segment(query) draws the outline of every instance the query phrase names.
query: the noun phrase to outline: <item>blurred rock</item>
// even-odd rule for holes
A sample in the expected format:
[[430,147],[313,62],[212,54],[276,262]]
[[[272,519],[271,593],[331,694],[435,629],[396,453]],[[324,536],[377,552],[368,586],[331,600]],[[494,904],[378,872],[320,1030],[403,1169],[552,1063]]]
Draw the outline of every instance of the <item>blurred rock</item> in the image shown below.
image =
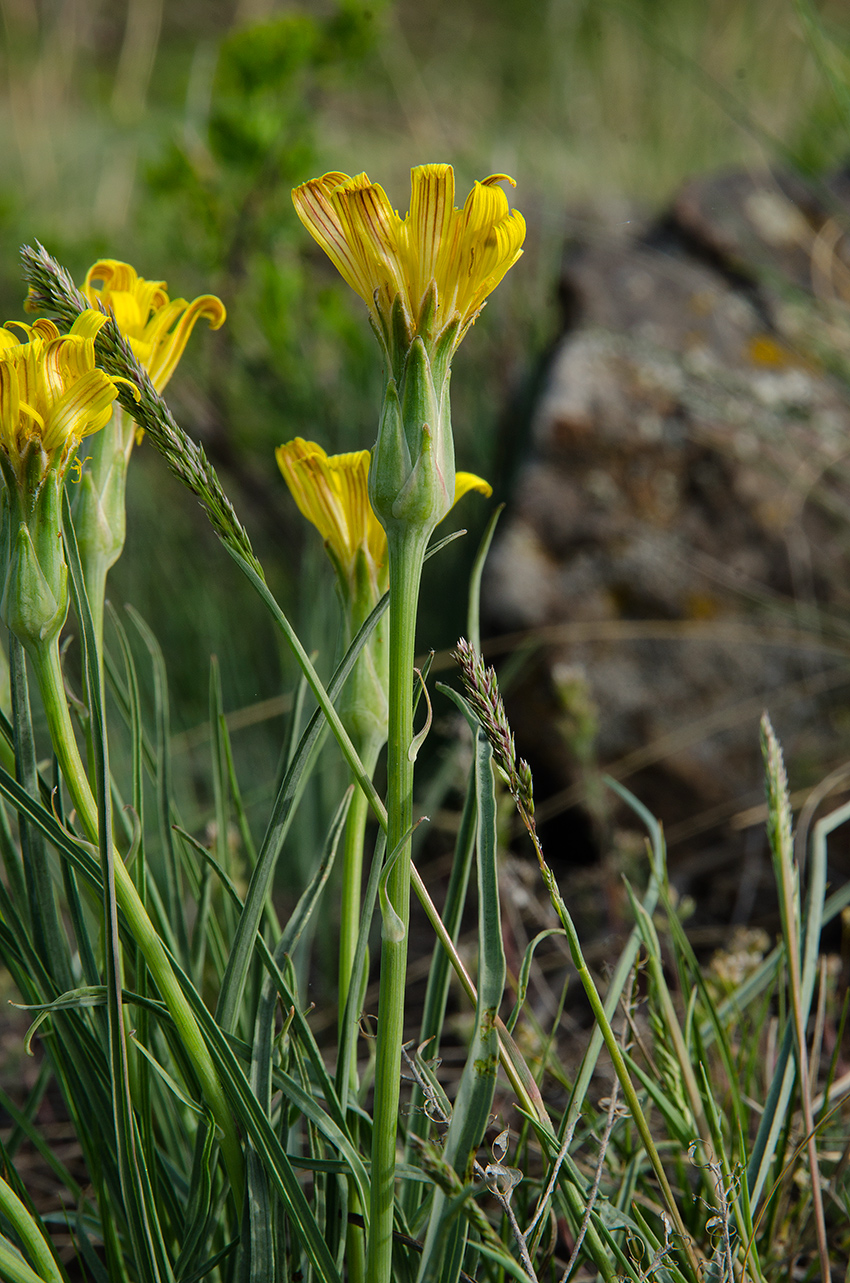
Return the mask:
[[[485,590],[491,635],[535,630],[530,659],[507,702],[521,748],[533,763],[552,858],[591,859],[607,848],[612,812],[597,778],[600,765],[620,778],[664,821],[682,868],[699,852],[712,868],[710,913],[746,920],[754,907],[760,878],[743,890],[738,876],[752,816],[762,797],[757,727],[763,706],[769,708],[789,759],[793,787],[814,784],[850,747],[847,734],[850,639],[850,412],[845,374],[850,343],[850,295],[840,181],[815,193],[794,179],[741,172],[694,181],[681,192],[666,217],[626,243],[620,233],[574,247],[565,262],[562,289],[572,324],[556,346],[531,426],[531,444],[489,563]],[[579,682],[596,714],[595,761],[578,744],[570,702]]]

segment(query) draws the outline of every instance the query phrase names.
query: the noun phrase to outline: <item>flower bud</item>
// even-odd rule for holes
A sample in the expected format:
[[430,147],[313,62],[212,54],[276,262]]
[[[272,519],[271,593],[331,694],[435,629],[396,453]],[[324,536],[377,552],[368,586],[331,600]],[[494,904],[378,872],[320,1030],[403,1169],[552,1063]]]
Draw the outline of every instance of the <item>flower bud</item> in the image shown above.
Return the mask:
[[389,378],[369,478],[369,490],[372,507],[386,530],[397,524],[429,534],[448,512],[454,500],[455,486],[454,446],[451,427],[448,368],[444,373],[439,385],[435,386],[433,365],[422,339],[418,335],[410,346],[403,367],[401,395],[394,379]]
[[[61,631],[68,611],[68,574],[63,551],[60,520],[62,480],[57,469],[48,469],[40,484],[32,489],[19,484],[5,456],[0,453],[0,462],[6,481],[0,502],[0,563],[3,575],[0,617],[24,646],[35,647],[52,641]],[[28,474],[42,469],[41,449],[34,441],[27,451],[24,461]]]
[[125,497],[127,466],[136,428],[120,407],[114,413],[111,421],[90,442],[85,467],[81,461],[79,481],[73,488],[72,502],[75,528],[84,570],[95,564],[101,564],[106,572],[119,559],[124,546],[126,532]]

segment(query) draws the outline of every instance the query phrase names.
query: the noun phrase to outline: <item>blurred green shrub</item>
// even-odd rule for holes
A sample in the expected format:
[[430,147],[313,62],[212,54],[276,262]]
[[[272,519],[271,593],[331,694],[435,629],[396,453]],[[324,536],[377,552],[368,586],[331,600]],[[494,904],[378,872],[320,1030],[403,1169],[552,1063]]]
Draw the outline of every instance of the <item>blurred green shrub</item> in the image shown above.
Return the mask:
[[168,258],[186,263],[226,300],[230,312],[227,330],[216,345],[210,385],[221,427],[233,451],[267,453],[284,438],[321,433],[329,449],[346,448],[371,432],[375,399],[371,336],[335,285],[316,291],[302,249],[304,238],[291,206],[290,191],[316,164],[314,132],[317,106],[326,85],[356,69],[375,36],[374,12],[349,1],[321,19],[297,11],[229,33],[213,59],[196,73],[207,78],[202,109],[191,117],[180,137],[171,136],[160,159],[149,168],[147,182],[157,240]]

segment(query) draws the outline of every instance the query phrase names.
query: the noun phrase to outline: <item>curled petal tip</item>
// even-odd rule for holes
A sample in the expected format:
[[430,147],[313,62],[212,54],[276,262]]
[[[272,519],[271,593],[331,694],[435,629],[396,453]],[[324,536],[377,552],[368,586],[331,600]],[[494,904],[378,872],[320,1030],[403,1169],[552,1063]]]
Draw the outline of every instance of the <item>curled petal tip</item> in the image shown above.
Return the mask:
[[86,276],[83,289],[93,307],[112,315],[148,373],[156,389],[162,391],[179,361],[195,323],[201,317],[207,319],[212,329],[219,329],[226,319],[225,305],[215,295],[202,295],[190,303],[183,299],[170,300],[164,281],[151,281],[139,276],[134,267],[118,260],[102,259],[92,265]]

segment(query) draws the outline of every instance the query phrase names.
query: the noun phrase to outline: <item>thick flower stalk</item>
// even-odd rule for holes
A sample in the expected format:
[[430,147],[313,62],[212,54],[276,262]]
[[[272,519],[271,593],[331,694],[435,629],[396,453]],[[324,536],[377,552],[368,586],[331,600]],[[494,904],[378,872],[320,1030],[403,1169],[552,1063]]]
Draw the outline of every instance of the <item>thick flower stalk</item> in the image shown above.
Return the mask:
[[412,170],[410,212],[404,219],[393,209],[383,189],[362,174],[354,178],[334,172],[299,186],[292,195],[299,217],[348,283],[365,301],[385,358],[385,395],[369,473],[369,497],[387,538],[390,591],[389,720],[387,766],[388,851],[391,864],[385,887],[388,905],[382,945],[375,1080],[370,1227],[365,1276],[372,1283],[391,1283],[395,1164],[409,908],[414,746],[412,688],[419,585],[427,540],[451,506],[455,492],[455,462],[449,396],[451,356],[497,284],[519,257],[526,229],[521,214],[510,209],[498,174],[476,184],[461,210],[454,207],[454,173],[449,165],[427,165]]
[[[344,642],[346,649],[389,586],[388,540],[370,505],[368,490],[369,451],[329,456],[318,444],[298,438],[277,448],[276,461],[301,512],[319,531],[335,571],[345,624]],[[382,619],[362,650],[340,698],[339,713],[366,770],[371,776],[388,733],[389,646]],[[345,833],[340,911],[339,985],[338,1000],[340,1042],[345,1037],[344,1018],[360,927],[364,838],[369,805],[364,792],[357,790],[350,806]],[[365,1279],[362,1232],[355,1226],[349,1226],[347,1260],[351,1280]],[[489,496],[491,488],[484,480],[468,473],[457,473],[455,502],[472,488]],[[350,1088],[355,1094],[358,1086],[356,1066],[352,1062]],[[352,1210],[360,1210],[357,1191],[351,1188]]]
[[[216,330],[225,322],[225,306],[213,295],[202,295],[190,303],[183,299],[170,299],[164,281],[149,281],[139,276],[130,264],[105,258],[93,264],[86,276],[82,292],[94,310],[111,314],[158,393],[162,392],[179,362],[196,322],[203,318]],[[98,637],[102,635],[103,605],[107,573],[122,553],[125,540],[125,506],[126,474],[133,445],[142,433],[130,416],[119,405],[111,421],[93,443],[74,498],[75,521],[87,590]]]
[[[11,323],[24,337],[18,337],[8,325],[0,330],[0,468],[5,482],[0,499],[0,573],[3,585],[0,616],[27,650],[38,681],[53,747],[72,799],[79,826],[91,843],[98,844],[98,809],[79,752],[65,694],[58,641],[68,608],[68,572],[63,551],[61,490],[81,441],[105,427],[120,385],[128,385],[136,397],[139,389],[122,376],[110,375],[95,366],[94,339],[109,319],[103,312],[85,308],[75,320],[68,335],[61,336],[52,321],[40,319],[29,325]],[[178,1030],[222,1136],[222,1148],[238,1201],[242,1195],[242,1153],[233,1118],[209,1053],[164,948],[117,850],[112,854],[116,897]]]

